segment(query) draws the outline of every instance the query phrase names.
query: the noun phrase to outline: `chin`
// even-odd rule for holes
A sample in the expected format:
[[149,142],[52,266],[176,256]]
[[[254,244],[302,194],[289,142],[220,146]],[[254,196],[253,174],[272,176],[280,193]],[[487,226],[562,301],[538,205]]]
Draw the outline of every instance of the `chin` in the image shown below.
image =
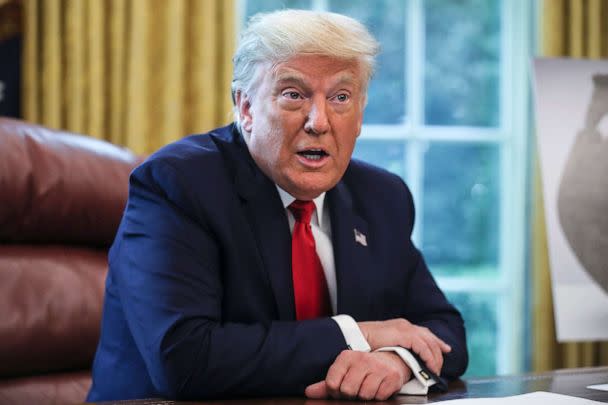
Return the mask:
[[316,181],[313,179],[302,182],[294,182],[291,194],[298,199],[305,200],[311,200],[317,197],[324,192],[328,191],[334,187],[337,181],[329,181],[325,179],[321,180],[317,179]]

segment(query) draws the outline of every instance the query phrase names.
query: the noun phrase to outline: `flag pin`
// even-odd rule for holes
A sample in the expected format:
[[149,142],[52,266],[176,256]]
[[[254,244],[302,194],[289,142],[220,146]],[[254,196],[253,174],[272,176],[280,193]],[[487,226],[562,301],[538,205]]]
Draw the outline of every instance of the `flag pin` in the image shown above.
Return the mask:
[[354,228],[354,232],[355,242],[360,244],[363,246],[367,246],[367,244],[366,235],[365,235],[358,230]]

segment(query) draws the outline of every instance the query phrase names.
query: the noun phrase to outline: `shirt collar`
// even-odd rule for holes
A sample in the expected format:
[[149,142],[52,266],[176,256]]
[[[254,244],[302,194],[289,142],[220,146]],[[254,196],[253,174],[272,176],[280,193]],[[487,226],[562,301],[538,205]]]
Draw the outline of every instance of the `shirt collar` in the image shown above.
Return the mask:
[[[327,192],[323,192],[317,197],[313,200],[315,204],[318,224],[319,227],[322,227],[323,212],[324,206],[324,200]],[[277,185],[275,184],[280,196],[283,205],[286,210],[292,202],[297,199]]]

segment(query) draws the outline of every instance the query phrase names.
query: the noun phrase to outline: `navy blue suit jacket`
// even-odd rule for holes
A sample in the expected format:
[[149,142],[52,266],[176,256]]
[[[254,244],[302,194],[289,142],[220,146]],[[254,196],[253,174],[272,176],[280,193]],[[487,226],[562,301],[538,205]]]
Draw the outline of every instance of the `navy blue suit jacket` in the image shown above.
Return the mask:
[[[347,348],[342,332],[331,318],[296,322],[291,274],[291,238],[287,217],[274,183],[257,168],[236,128],[232,125],[201,135],[191,136],[163,148],[132,172],[127,207],[110,253],[100,341],[93,366],[93,382],[88,401],[158,397],[188,399],[213,397],[301,395],[307,385],[322,380],[337,355]],[[400,177],[353,159],[340,182],[327,193],[337,277],[338,313],[351,315],[356,321],[379,320],[401,317],[427,327],[452,346],[453,351],[446,356],[442,375],[453,378],[462,374],[468,364],[462,317],[437,287],[421,255],[410,239],[415,214],[411,195]],[[367,236],[367,247],[355,241],[354,229]]]

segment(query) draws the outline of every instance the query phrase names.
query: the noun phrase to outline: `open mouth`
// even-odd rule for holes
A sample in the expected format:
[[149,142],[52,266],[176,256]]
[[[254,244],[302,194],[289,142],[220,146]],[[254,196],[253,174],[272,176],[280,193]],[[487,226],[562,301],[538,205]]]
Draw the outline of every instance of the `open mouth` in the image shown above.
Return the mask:
[[325,157],[328,156],[328,153],[321,149],[316,149],[312,148],[314,149],[307,149],[297,152],[298,155],[303,157],[309,160],[313,160],[317,161],[320,160]]

